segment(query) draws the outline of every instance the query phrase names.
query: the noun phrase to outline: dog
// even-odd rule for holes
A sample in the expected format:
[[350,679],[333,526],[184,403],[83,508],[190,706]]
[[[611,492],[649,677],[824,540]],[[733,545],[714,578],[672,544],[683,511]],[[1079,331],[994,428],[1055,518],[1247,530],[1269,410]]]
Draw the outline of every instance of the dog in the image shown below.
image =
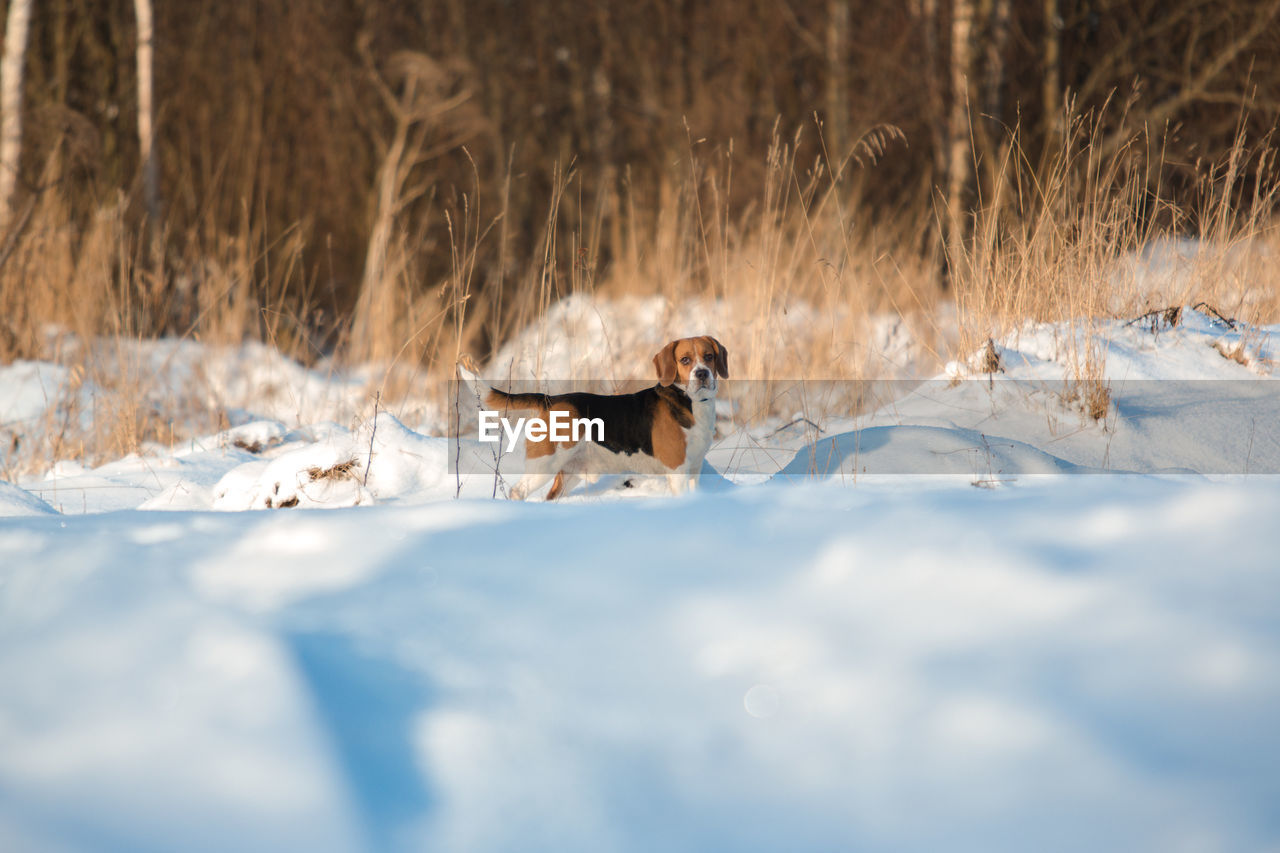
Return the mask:
[[524,499],[551,480],[547,500],[554,500],[569,492],[581,479],[593,482],[602,474],[666,474],[672,494],[680,495],[697,486],[703,462],[713,437],[718,379],[729,378],[728,351],[716,338],[705,335],[671,341],[652,358],[659,381],[653,386],[632,394],[606,395],[588,393],[546,394],[505,392],[495,388],[483,389],[473,361],[464,356],[458,365],[459,378],[468,384],[482,403],[501,411],[531,411],[545,426],[554,416],[601,422],[602,429],[562,441],[525,434],[525,472],[509,493],[511,499]]

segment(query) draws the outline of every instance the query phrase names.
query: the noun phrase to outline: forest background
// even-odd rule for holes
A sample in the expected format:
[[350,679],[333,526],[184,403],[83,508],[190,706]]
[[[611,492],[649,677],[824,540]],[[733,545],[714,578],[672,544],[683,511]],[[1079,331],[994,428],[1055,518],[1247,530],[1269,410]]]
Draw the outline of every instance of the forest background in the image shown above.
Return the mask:
[[[464,349],[485,356],[567,294],[661,294],[673,300],[737,301],[745,327],[804,304],[822,316],[893,314],[936,328],[940,305],[958,306],[967,344],[1011,323],[1118,311],[1091,289],[1107,263],[1163,237],[1191,237],[1227,249],[1274,241],[1276,120],[1280,117],[1280,3],[1269,0],[651,0],[647,2],[456,0],[417,3],[166,0],[12,0],[6,7],[0,183],[0,360],[74,357],[62,341],[174,336],[221,344],[261,339],[301,361],[389,362],[440,375]],[[1250,293],[1218,308],[1274,321],[1277,288],[1265,263],[1246,271]],[[831,329],[832,344],[792,371],[847,374],[847,329]]]

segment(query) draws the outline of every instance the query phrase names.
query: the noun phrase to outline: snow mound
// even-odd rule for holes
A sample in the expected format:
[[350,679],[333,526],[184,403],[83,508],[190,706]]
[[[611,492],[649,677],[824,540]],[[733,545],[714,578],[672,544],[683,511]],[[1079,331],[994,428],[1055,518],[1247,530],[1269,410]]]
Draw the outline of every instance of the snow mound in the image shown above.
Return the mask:
[[[857,383],[753,383],[736,370],[719,402],[720,437],[709,452],[705,489],[811,476],[856,482],[861,475],[960,474],[978,484],[1000,483],[1017,476],[1095,471],[1220,474],[1280,473],[1280,385],[1274,376],[1276,327],[1250,327],[1205,307],[1164,309],[1128,319],[1031,324],[954,362],[946,373],[929,380],[877,380],[874,398],[881,401],[860,415],[866,399]],[[460,444],[449,439],[444,418],[428,436],[386,412],[351,428],[352,420],[302,422],[302,408],[289,418],[255,414],[275,407],[246,400],[247,408],[229,412],[230,428],[171,446],[147,444],[142,452],[91,469],[63,459],[42,475],[20,478],[15,484],[59,512],[88,513],[140,508],[166,510],[357,506],[375,502],[430,502],[462,497],[500,497],[521,456],[495,458],[491,447],[465,437]],[[593,302],[581,296],[556,305],[547,317],[561,326],[544,349],[527,330],[507,351],[516,368],[534,376],[533,354],[547,355],[538,375],[591,374],[629,364],[648,369],[654,324],[669,320],[670,305],[643,299]],[[22,364],[0,374],[0,395],[8,392],[13,411],[32,416],[46,385],[57,398],[60,373]],[[762,391],[786,400],[794,384],[817,404],[786,409],[787,417],[745,404],[747,392]],[[623,489],[623,479],[575,489],[571,501],[646,495],[645,488]],[[878,347],[901,355],[909,350],[910,333],[899,324],[878,325]],[[301,375],[250,346],[243,359],[287,384]],[[153,356],[172,368],[205,350],[156,345]],[[674,333],[704,329],[707,317],[687,312]],[[618,361],[615,354],[629,346],[635,357]],[[319,389],[319,372],[302,383]],[[358,382],[337,383],[353,394]]]
[[575,294],[552,305],[541,319],[531,324],[503,346],[489,363],[483,375],[516,380],[587,378],[634,375],[646,362],[638,360],[648,348],[656,351],[654,330],[663,328],[667,302],[659,297],[625,297],[606,302]]
[[[731,372],[740,375],[775,371],[786,362],[810,366],[815,351],[830,350],[836,362],[822,367],[840,375],[869,365],[879,375],[909,375],[926,356],[909,323],[895,315],[858,318],[850,310],[823,311],[798,300],[777,302],[769,311],[769,324],[761,324],[760,307],[735,299],[689,299],[674,304],[662,297],[622,297],[606,299],[577,294],[562,299],[503,346],[485,367],[482,375],[497,380],[523,382],[532,380],[652,378],[651,358],[663,344],[674,338],[707,334],[717,336],[730,351]],[[859,328],[858,340],[839,340],[840,332]]]
[[544,506],[466,501],[331,513],[141,513],[10,520],[0,525],[0,840],[3,850],[607,851],[702,850],[1274,850],[1280,840],[1275,804],[1280,798],[1280,634],[1276,553],[1280,482],[1266,477],[1229,484],[1119,477],[1071,477],[999,490],[778,485],[670,500]]
[[1229,317],[1219,316],[1207,305],[1201,310],[1177,306],[1151,311],[1130,319],[1028,324],[1000,341],[991,341],[965,359],[948,363],[942,378],[954,380],[989,376],[1060,381],[1091,377],[1113,381],[1156,380],[1217,380],[1271,378],[1276,355],[1272,341],[1278,327],[1253,327]]
[[831,419],[819,440],[804,443],[781,471],[784,476],[851,477],[863,474],[969,474],[976,482],[1025,475],[1103,471],[1149,473],[1242,474],[1280,472],[1280,383],[1272,376],[1274,328],[1260,329],[1191,309],[1173,309],[1129,321],[1101,321],[1091,325],[1036,324],[979,349],[966,360],[952,363],[944,375],[920,384],[865,417]]
[[1118,315],[1175,305],[1190,304],[1204,298],[1243,310],[1271,297],[1256,284],[1261,266],[1274,264],[1274,251],[1261,239],[1244,240],[1227,246],[1208,241],[1183,237],[1167,237],[1154,240],[1116,260],[1106,278],[1110,310]]
[[0,517],[15,517],[57,514],[57,510],[39,497],[19,487],[0,480]]
[[281,422],[272,420],[252,420],[219,433],[214,439],[218,446],[232,445],[256,454],[280,445],[290,439],[290,431]]
[[350,417],[369,395],[369,385],[364,379],[332,369],[306,367],[263,344],[250,342],[236,348],[191,349],[189,343],[178,344],[183,357],[180,363],[198,375],[209,401],[218,406],[248,409],[260,417],[300,424],[326,420],[340,421]]
[[20,360],[8,365],[0,365],[0,426],[6,426],[12,423],[39,418],[59,399],[66,384],[69,372],[66,368],[53,364]]
[[212,508],[220,510],[354,506],[415,495],[439,488],[448,476],[449,440],[423,436],[407,428],[391,414],[383,412],[354,431],[335,428],[322,440],[285,450],[273,458],[247,462],[232,469],[213,488]]
[[863,429],[824,439],[800,450],[776,477],[785,480],[800,478],[855,478],[866,475],[911,474],[967,475],[977,484],[996,484],[1004,477],[1015,475],[1078,473],[1085,469],[1015,439],[986,436],[974,430],[919,426],[883,426]]

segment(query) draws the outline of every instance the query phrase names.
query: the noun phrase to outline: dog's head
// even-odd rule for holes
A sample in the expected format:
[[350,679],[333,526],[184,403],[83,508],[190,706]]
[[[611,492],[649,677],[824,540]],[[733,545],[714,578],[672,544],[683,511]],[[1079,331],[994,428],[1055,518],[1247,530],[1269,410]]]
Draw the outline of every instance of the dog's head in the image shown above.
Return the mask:
[[654,363],[661,385],[676,385],[696,400],[706,400],[715,396],[717,388],[717,377],[728,378],[727,349],[714,337],[704,336],[673,340],[654,356]]

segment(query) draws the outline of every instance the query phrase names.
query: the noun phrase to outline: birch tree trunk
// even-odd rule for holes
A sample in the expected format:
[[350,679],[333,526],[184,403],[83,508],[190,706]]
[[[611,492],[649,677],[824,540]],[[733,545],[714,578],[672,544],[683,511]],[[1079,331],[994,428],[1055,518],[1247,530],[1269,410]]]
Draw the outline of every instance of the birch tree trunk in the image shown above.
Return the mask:
[[956,274],[965,232],[963,219],[966,195],[972,176],[970,136],[968,123],[969,107],[969,80],[972,50],[971,37],[974,14],[973,0],[954,0],[952,26],[951,63],[951,92],[952,98],[948,127],[949,154],[948,161],[947,222],[947,254],[952,277]]
[[134,0],[137,34],[136,56],[138,89],[138,131],[145,207],[153,230],[161,223],[161,213],[157,168],[153,150],[153,97],[152,80],[153,26],[151,0]]
[[1003,89],[1005,81],[1005,58],[1010,34],[1011,0],[987,0],[987,29],[983,100],[983,158],[985,165],[987,194],[986,199],[994,210],[1001,211],[1005,198],[1006,177],[1004,173],[1010,146],[1004,116]]
[[849,0],[829,0],[826,48],[827,73],[825,134],[834,178],[839,178],[848,155],[848,94],[846,64],[848,52],[848,37],[850,18]]
[[931,151],[934,185],[940,187],[945,180],[948,148],[946,137],[946,111],[943,85],[939,68],[941,60],[940,55],[938,0],[914,0],[913,9],[921,27],[924,54],[927,103],[929,111],[928,125],[931,135]]
[[1060,79],[1060,25],[1057,0],[1043,0],[1044,26],[1042,50],[1044,60],[1042,87],[1043,128],[1047,146],[1052,146],[1056,144],[1055,136],[1062,120],[1062,95]]
[[3,56],[0,60],[0,237],[8,233],[13,213],[14,192],[20,164],[22,136],[22,108],[25,60],[32,0],[10,0],[4,39]]
[[983,109],[991,121],[1003,123],[1003,104],[1002,95],[1005,73],[1005,55],[1009,39],[1011,10],[1009,0],[987,0],[989,6],[987,18],[989,34],[986,40],[986,66]]

